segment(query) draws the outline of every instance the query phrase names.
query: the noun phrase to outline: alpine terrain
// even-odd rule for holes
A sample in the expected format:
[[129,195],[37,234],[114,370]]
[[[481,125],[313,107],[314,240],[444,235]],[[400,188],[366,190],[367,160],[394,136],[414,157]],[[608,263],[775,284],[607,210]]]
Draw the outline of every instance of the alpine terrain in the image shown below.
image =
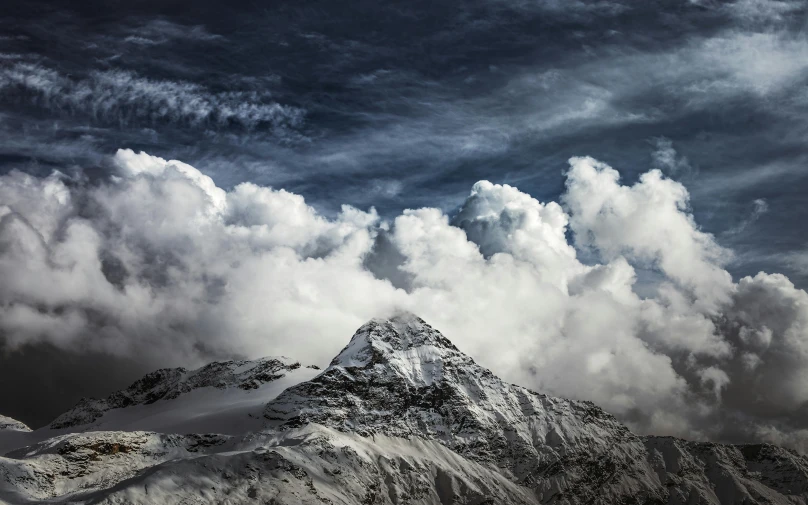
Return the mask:
[[158,370],[103,400],[86,399],[42,429],[31,430],[22,423],[0,415],[0,503],[150,504],[237,503],[284,504],[808,504],[808,457],[767,444],[732,446],[634,434],[593,403],[551,397],[502,381],[459,350],[439,332],[411,313],[365,323],[324,371],[284,358],[220,362],[191,371],[180,368]]

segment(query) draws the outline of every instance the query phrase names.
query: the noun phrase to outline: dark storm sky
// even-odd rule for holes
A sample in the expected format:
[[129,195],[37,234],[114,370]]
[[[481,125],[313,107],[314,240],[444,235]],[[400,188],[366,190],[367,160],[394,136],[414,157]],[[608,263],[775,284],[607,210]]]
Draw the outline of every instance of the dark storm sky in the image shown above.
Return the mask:
[[[17,2],[4,6],[0,23],[0,175],[17,170],[43,177],[55,169],[90,182],[110,175],[110,156],[122,147],[192,164],[226,190],[245,180],[297,193],[326,215],[334,215],[342,204],[376,208],[384,218],[408,208],[431,206],[454,212],[478,179],[510,184],[542,201],[559,200],[570,156],[589,155],[619,169],[626,184],[654,166],[685,185],[697,224],[736,254],[727,269],[736,278],[763,270],[785,273],[798,288],[808,287],[808,166],[808,55],[806,3],[786,1],[535,1],[515,0],[344,2],[314,0],[253,3],[164,2]],[[88,355],[64,356],[47,346],[34,346],[0,357],[1,412],[39,426],[86,394],[101,395],[125,385],[151,367]],[[35,373],[37,363],[52,367],[52,374]]]
[[[747,275],[772,264],[803,285],[806,265],[797,258],[804,249],[806,150],[805,6],[798,2],[601,2],[535,2],[487,0],[478,2],[280,2],[225,9],[218,3],[136,2],[23,2],[6,9],[2,22],[2,170],[20,169],[32,172],[83,170],[91,177],[102,171],[111,152],[124,146],[196,165],[224,188],[246,180],[295,191],[322,209],[333,210],[345,202],[364,208],[374,204],[383,214],[437,202],[447,210],[458,204],[476,180],[510,183],[544,202],[561,193],[567,158],[585,153],[619,168],[627,181],[652,166],[656,141],[666,138],[688,166],[674,175],[690,189],[697,222],[742,253],[732,273]],[[194,98],[214,108],[221,105],[281,106],[276,115],[196,118]],[[755,223],[755,234],[730,234],[754,209],[755,199],[766,199],[769,212]],[[179,90],[195,96],[184,103],[171,103]]]

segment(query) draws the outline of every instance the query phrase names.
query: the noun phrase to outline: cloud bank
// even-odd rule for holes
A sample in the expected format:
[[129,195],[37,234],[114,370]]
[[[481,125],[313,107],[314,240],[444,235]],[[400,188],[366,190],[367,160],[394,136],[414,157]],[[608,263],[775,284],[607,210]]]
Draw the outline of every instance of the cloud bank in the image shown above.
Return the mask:
[[[150,361],[169,356],[177,364],[191,365],[221,357],[285,354],[309,362],[326,362],[344,345],[354,329],[368,319],[406,308],[426,318],[462,349],[506,379],[555,395],[593,400],[639,431],[718,440],[769,440],[808,451],[808,436],[797,427],[805,419],[808,396],[808,295],[782,275],[762,273],[735,282],[723,267],[733,254],[699,229],[689,211],[687,189],[654,169],[631,185],[622,184],[617,170],[589,157],[571,158],[561,202],[541,202],[511,186],[479,181],[456,213],[449,215],[436,208],[409,209],[391,220],[382,220],[375,211],[345,206],[332,218],[320,214],[299,195],[246,182],[227,191],[191,165],[122,149],[114,157],[115,176],[91,183],[55,173],[42,179],[16,171],[0,177],[0,333],[0,344],[7,352],[44,342],[75,353],[98,352]],[[638,295],[638,271],[657,274],[647,295]]]

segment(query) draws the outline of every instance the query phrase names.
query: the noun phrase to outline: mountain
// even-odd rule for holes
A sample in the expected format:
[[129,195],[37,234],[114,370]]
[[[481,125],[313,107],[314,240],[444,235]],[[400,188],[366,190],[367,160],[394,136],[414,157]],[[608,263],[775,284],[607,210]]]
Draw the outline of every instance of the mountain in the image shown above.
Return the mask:
[[405,314],[364,324],[325,370],[309,368],[283,358],[215,363],[191,372],[181,369],[158,370],[104,400],[84,400],[45,428],[28,433],[0,461],[0,501],[11,503],[182,503],[481,504],[571,504],[608,503],[703,504],[808,503],[808,458],[788,450],[765,444],[734,446],[636,435],[594,404],[551,397],[502,381],[459,350],[435,329],[414,315]]
[[30,432],[31,430],[27,425],[15,419],[6,416],[0,415],[0,432],[5,431]]
[[124,390],[117,392],[102,400],[83,398],[75,407],[56,418],[48,427],[53,430],[65,429],[76,430],[144,430],[173,433],[213,432],[231,434],[260,429],[260,414],[264,405],[287,387],[315,376],[319,370],[316,366],[302,367],[300,363],[284,357],[274,357],[255,360],[216,362],[190,372],[183,368],[161,369],[146,375]]

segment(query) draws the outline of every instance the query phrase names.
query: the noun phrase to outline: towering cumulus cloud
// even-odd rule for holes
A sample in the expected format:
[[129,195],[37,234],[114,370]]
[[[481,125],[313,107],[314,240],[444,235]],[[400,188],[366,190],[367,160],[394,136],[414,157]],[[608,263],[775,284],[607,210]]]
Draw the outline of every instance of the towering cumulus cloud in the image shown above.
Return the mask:
[[[680,184],[652,169],[631,186],[621,184],[617,170],[590,158],[572,158],[562,201],[542,203],[510,186],[480,181],[452,217],[435,208],[407,210],[391,221],[346,205],[334,219],[322,216],[296,194],[245,183],[226,192],[193,166],[123,149],[113,157],[118,173],[105,182],[90,184],[55,174],[42,179],[14,171],[0,178],[0,344],[8,351],[43,342],[78,353],[92,351],[150,359],[168,356],[177,364],[191,364],[221,356],[286,354],[307,361],[325,361],[337,352],[354,329],[366,320],[406,308],[432,322],[465,351],[510,380],[556,395],[593,400],[641,431],[726,440],[770,440],[808,451],[808,433],[796,429],[808,416],[808,295],[782,275],[763,273],[734,282],[722,266],[732,255],[698,227],[688,211],[688,192]],[[637,284],[638,271],[653,273],[641,288]]]

